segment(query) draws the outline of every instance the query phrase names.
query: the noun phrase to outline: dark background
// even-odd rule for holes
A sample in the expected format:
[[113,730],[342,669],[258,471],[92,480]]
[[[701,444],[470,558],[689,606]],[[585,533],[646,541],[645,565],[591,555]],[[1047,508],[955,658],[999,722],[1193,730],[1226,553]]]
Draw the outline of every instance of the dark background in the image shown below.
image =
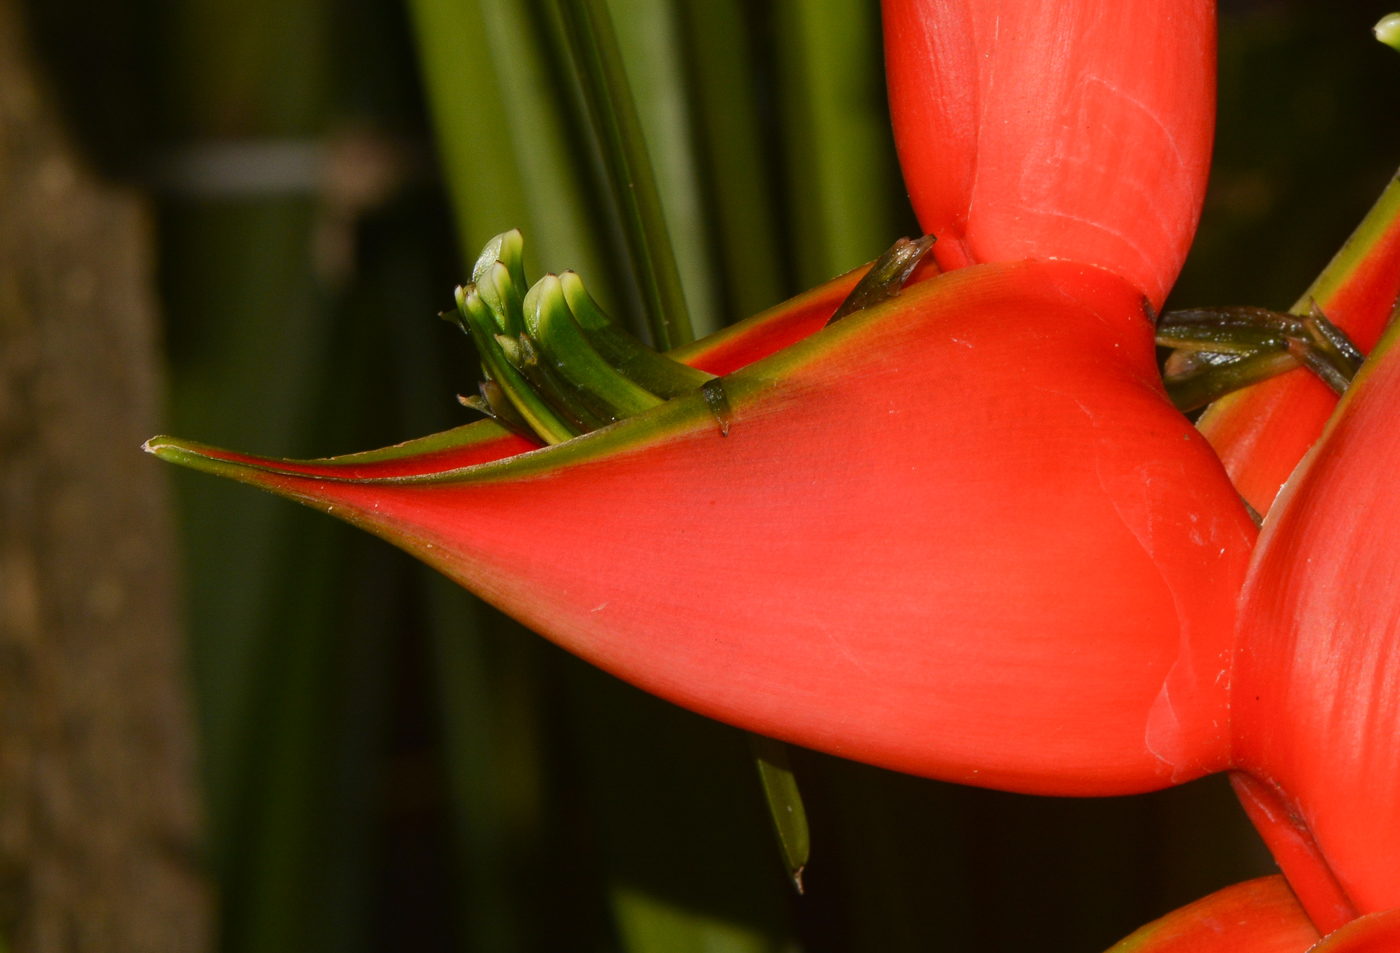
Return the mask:
[[[219,887],[221,947],[234,951],[903,951],[1098,951],[1175,906],[1274,867],[1219,776],[1157,794],[1109,800],[1034,799],[918,780],[799,750],[793,760],[814,827],[806,896],[786,888],[743,734],[651,699],[575,661],[372,538],[248,489],[178,474],[190,669],[199,715],[209,873]],[[84,155],[102,175],[151,197],[169,376],[167,430],[261,453],[311,456],[376,447],[465,421],[452,395],[473,390],[474,359],[464,337],[435,319],[493,221],[469,209],[454,222],[427,115],[410,13],[394,0],[30,0],[30,26]],[[668,154],[690,156],[692,274],[708,276],[712,322],[731,321],[869,258],[916,227],[902,195],[882,108],[874,1],[630,0],[618,28],[644,46],[656,21],[672,25],[663,64],[684,112]],[[1169,306],[1246,303],[1286,309],[1345,238],[1400,163],[1400,58],[1369,35],[1387,2],[1233,2],[1222,4],[1219,118],[1215,162],[1200,235]],[[170,169],[199,144],[228,142],[335,143],[352,172],[382,179],[382,188],[182,186]],[[624,313],[629,304],[606,217],[593,189],[584,200],[598,281]],[[836,47],[803,33],[803,23],[842,23]],[[545,42],[542,70],[558,93],[560,63]],[[744,67],[717,79],[705,69],[724,53]],[[704,28],[723,13],[742,29],[717,39]],[[580,182],[597,184],[586,148],[575,150]],[[483,119],[480,135],[509,138]]]

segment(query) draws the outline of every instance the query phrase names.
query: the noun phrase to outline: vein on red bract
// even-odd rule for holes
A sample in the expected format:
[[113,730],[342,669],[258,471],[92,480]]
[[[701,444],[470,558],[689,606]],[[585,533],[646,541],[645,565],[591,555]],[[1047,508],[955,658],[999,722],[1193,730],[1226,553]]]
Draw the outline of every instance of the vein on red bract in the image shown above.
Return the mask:
[[1102,0],[883,0],[887,74],[897,147],[907,186],[922,227],[939,238],[933,252],[945,270],[976,262],[1055,258],[1094,264],[1125,278],[1160,306],[1180,269],[1195,230],[1206,185],[1214,123],[1215,71],[1215,14],[1213,1]]
[[1224,768],[1228,760],[1227,669],[1234,629],[1233,606],[1255,532],[1210,447],[1166,400],[1153,360],[1152,331],[1137,290],[1104,271],[1063,262],[970,267],[929,281],[722,379],[734,413],[725,438],[699,393],[564,444],[429,477],[362,482],[325,479],[324,462],[307,469],[155,441],[161,455],[229,475],[319,507],[397,543],[569,650],[662,697],[747,729],[899,770],[1004,789],[1057,794],[1109,794],[1152,789]]

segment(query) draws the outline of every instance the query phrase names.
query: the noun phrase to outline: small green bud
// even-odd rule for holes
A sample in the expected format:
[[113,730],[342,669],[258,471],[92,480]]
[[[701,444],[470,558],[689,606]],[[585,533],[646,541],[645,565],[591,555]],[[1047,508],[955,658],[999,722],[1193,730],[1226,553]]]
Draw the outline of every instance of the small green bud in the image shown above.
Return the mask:
[[567,270],[560,277],[559,282],[574,320],[592,345],[605,360],[623,375],[650,392],[666,399],[689,393],[714,376],[681,364],[650,348],[612,321],[591,296],[576,273]]
[[523,235],[518,229],[512,229],[491,239],[483,249],[472,270],[472,282],[480,283],[484,274],[498,261],[507,267],[515,284],[522,289],[528,287],[523,266]]
[[500,262],[493,262],[484,272],[477,284],[478,291],[493,313],[500,331],[513,337],[523,331],[522,296],[522,287],[515,282],[508,268]]
[[1374,34],[1379,41],[1400,51],[1400,13],[1391,13],[1381,19],[1374,28]]

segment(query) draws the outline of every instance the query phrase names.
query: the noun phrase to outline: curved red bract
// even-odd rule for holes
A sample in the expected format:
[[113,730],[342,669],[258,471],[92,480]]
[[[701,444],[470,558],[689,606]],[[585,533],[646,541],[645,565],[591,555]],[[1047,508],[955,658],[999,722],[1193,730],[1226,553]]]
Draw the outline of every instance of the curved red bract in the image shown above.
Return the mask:
[[1319,944],[1312,948],[1312,953],[1396,953],[1400,948],[1400,908],[1371,914],[1361,917],[1327,936]]
[[1107,953],[1304,953],[1318,941],[1319,935],[1283,877],[1271,876],[1233,885],[1177,910],[1141,928],[1111,948]]
[[1400,402],[1400,355],[1384,343],[1363,368],[1321,438],[1282,490],[1266,524],[1241,600],[1240,645],[1232,695],[1235,759],[1244,771],[1275,786],[1312,837],[1345,896],[1362,915],[1400,906],[1400,731],[1400,600],[1395,597],[1400,578],[1400,491],[1392,462],[1400,458],[1400,429],[1394,425]]
[[906,184],[922,227],[939,238],[933,253],[945,270],[976,262],[1055,258],[1093,264],[1126,278],[1160,307],[1182,265],[1200,214],[1210,160],[1215,96],[1215,6],[1213,0],[1116,0],[1112,3],[1057,0],[883,0],[886,65],[896,142]]
[[1152,331],[1137,291],[1113,275],[1079,265],[1022,263],[969,268],[922,283],[882,307],[857,314],[723,380],[734,414],[725,438],[698,394],[558,446],[417,481],[325,480],[325,461],[304,469],[159,441],[157,451],[323,508],[394,541],[569,650],[664,698],[751,730],[903,771],[1010,790],[1062,794],[1113,794],[1157,788],[1225,767],[1228,759],[1227,670],[1233,635],[1233,607],[1255,531],[1209,447],[1166,400],[1153,359]]

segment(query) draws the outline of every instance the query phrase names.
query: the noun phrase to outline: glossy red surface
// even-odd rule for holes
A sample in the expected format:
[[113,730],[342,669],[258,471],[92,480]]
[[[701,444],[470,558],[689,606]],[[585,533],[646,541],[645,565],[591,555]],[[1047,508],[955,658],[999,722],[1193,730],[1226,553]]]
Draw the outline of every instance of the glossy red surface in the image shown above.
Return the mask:
[[1056,258],[1092,264],[1124,277],[1160,306],[1180,269],[1193,236],[1204,195],[1213,135],[1215,84],[1215,6],[1212,0],[1117,0],[1113,3],[1051,0],[883,0],[886,65],[896,143],[907,186],[922,227],[939,238],[933,252],[945,270],[976,262]]
[[1395,424],[1400,398],[1400,351],[1384,345],[1363,369],[1318,442],[1285,486],[1269,516],[1241,599],[1240,648],[1232,692],[1236,760],[1243,770],[1281,791],[1298,823],[1307,828],[1346,897],[1362,915],[1400,906],[1400,690],[1400,545],[1400,488],[1393,461],[1400,459],[1400,430]]

